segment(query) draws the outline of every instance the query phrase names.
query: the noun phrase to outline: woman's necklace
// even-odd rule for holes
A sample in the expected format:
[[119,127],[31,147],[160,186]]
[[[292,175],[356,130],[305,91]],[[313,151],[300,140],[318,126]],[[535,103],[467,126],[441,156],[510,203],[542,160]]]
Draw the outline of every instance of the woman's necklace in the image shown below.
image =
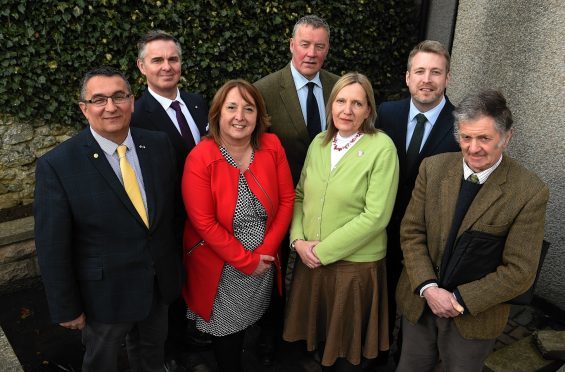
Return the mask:
[[362,134],[361,132],[357,132],[344,146],[340,147],[337,144],[337,137],[338,133],[335,134],[332,142],[333,144],[333,149],[337,151],[347,150]]
[[235,148],[228,146],[224,143],[223,145],[234,161],[239,169],[243,172],[248,168],[250,163],[251,157],[253,150],[251,146],[243,148],[243,150],[239,149],[236,150]]

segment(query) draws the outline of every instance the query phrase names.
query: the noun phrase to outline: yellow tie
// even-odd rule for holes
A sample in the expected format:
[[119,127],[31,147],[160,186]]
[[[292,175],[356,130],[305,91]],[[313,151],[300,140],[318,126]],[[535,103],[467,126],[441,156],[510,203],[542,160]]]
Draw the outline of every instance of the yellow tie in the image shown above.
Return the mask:
[[149,226],[148,219],[139,187],[134,170],[128,161],[126,156],[127,146],[125,145],[119,145],[117,151],[119,156],[121,173],[122,173],[123,182],[125,190],[135,208],[147,227]]

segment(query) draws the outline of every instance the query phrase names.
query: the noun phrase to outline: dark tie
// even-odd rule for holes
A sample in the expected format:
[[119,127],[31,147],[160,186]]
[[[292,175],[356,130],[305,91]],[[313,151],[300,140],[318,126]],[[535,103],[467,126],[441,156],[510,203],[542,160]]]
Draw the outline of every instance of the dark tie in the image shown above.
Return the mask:
[[191,149],[195,146],[195,142],[191,132],[187,121],[184,115],[181,110],[180,103],[177,101],[173,101],[170,106],[172,108],[175,110],[177,120],[181,133],[182,138],[190,149]]
[[317,134],[321,132],[321,123],[318,104],[316,99],[314,95],[314,89],[315,83],[309,81],[308,85],[307,108],[307,127],[310,138],[313,139]]
[[417,123],[412,136],[407,152],[407,168],[409,173],[416,163],[419,157],[420,149],[422,142],[425,126],[427,119],[425,115],[419,112],[416,116]]
[[472,183],[477,184],[479,183],[479,179],[477,175],[474,173],[470,175],[467,179],[467,181],[468,181]]

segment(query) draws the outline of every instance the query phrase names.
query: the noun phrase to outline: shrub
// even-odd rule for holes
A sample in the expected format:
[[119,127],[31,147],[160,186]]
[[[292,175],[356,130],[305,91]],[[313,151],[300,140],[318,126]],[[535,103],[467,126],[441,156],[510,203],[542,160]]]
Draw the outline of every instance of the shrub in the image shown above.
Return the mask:
[[135,65],[137,40],[150,29],[162,29],[175,35],[183,45],[183,70],[181,86],[190,91],[198,91],[211,100],[216,89],[227,79],[239,77],[253,81],[286,65],[290,59],[288,44],[294,23],[304,14],[316,14],[326,19],[331,26],[331,49],[324,67],[338,74],[352,70],[365,73],[371,80],[377,93],[377,100],[397,98],[404,89],[403,79],[407,54],[416,41],[414,0],[270,1],[233,0],[229,1],[117,0],[86,1],[82,0],[56,1],[0,0],[0,111],[24,121],[37,119],[67,124],[83,120],[77,107],[79,81],[83,74],[93,67],[106,63],[124,70],[137,96],[146,83]]

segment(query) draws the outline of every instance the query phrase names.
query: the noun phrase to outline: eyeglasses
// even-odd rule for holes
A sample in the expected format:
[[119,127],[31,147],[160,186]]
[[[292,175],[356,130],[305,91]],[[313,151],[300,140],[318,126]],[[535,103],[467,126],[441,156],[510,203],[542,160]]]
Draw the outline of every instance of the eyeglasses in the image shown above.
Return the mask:
[[91,99],[87,100],[83,100],[82,102],[90,104],[92,104],[95,106],[101,107],[106,105],[109,99],[111,98],[113,103],[116,104],[121,104],[127,102],[128,100],[132,95],[133,94],[119,93],[115,93],[115,94],[111,96],[107,96],[99,95],[95,96]]

